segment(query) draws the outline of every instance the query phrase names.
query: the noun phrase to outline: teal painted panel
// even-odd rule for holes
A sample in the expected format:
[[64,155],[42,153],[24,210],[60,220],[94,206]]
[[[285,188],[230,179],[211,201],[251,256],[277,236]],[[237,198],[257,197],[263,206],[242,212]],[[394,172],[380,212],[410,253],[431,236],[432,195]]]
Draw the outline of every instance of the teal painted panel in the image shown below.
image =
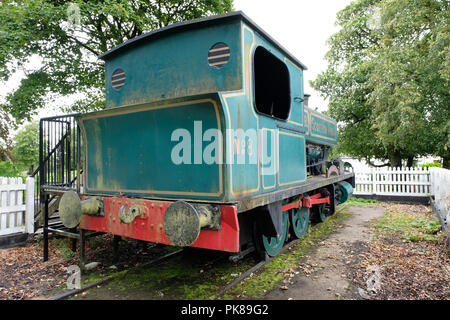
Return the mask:
[[309,123],[307,135],[307,141],[315,143],[330,145],[337,145],[337,125],[335,120],[317,112],[310,109],[306,109],[309,115]]
[[[227,22],[206,28],[187,30],[153,39],[147,42],[137,44],[117,55],[108,58],[106,62],[106,101],[107,107],[141,104],[168,99],[242,89],[242,61],[239,22]],[[208,53],[212,46],[221,41],[230,47],[229,60],[222,68],[210,67],[208,60]],[[118,69],[124,70],[125,84],[118,90],[113,88],[113,73]],[[124,81],[117,78],[115,81]]]
[[[86,143],[86,154],[85,191],[89,193],[139,195],[163,197],[167,196],[174,197],[220,199],[223,194],[223,162],[220,141],[217,141],[217,147],[209,153],[219,161],[211,164],[207,163],[203,153],[211,143],[215,142],[215,137],[207,140],[204,134],[210,129],[223,128],[221,110],[216,101],[209,98],[163,105],[151,105],[129,108],[117,108],[82,116],[80,121]],[[183,145],[188,147],[174,149]]]
[[240,196],[259,191],[259,154],[260,150],[258,140],[257,122],[258,118],[257,114],[248,106],[245,95],[240,95],[222,99],[224,99],[225,112],[227,116],[227,167],[229,171],[230,187],[229,193],[232,198],[236,198]]
[[[303,103],[293,99],[303,97],[303,74],[298,65],[294,64],[277,48],[257,31],[243,24],[242,28],[243,40],[242,51],[243,49],[244,89],[240,91],[221,93],[228,128],[234,130],[240,129],[244,131],[244,138],[237,141],[233,138],[227,140],[228,145],[227,150],[233,147],[233,161],[227,165],[227,173],[230,182],[229,199],[238,199],[273,191],[279,188],[288,188],[303,183],[306,175],[305,162],[305,146],[304,139],[300,142],[299,149],[292,152],[290,148],[297,148],[298,140],[294,144],[288,139],[278,140],[277,134],[278,130],[277,125],[281,123],[295,127],[301,127],[303,122]],[[290,118],[286,121],[282,121],[257,113],[254,104],[253,53],[258,46],[262,46],[268,50],[287,65],[290,75],[292,104]],[[250,162],[250,154],[248,146],[248,136],[252,130],[257,131],[258,147],[258,164]],[[241,157],[242,163],[237,162],[236,150]],[[280,152],[279,147],[286,149],[286,153]],[[282,168],[278,167],[280,160]],[[281,185],[277,184],[281,178]]]
[[278,154],[277,145],[277,137],[276,130],[272,129],[262,129],[261,134],[261,140],[262,144],[261,149],[262,154],[261,161],[261,171],[263,183],[262,187],[264,191],[265,190],[275,189],[277,184],[276,178],[277,176],[277,158]]
[[291,110],[289,118],[288,123],[299,126],[303,126],[303,110],[304,106],[303,101],[304,97],[303,88],[303,71],[299,69],[300,68],[288,60],[286,58],[285,62],[288,68],[290,74],[291,96]]
[[278,185],[281,187],[289,187],[303,183],[306,179],[305,139],[303,135],[280,130],[278,135],[279,145],[279,173]]

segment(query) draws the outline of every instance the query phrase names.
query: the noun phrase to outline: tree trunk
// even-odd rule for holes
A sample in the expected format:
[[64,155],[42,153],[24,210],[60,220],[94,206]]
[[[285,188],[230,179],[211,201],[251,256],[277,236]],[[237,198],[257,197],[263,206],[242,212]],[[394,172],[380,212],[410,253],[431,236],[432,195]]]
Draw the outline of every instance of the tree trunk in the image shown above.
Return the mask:
[[392,154],[390,159],[391,167],[401,167],[402,165],[402,160],[400,155],[401,154],[397,152],[393,154]]
[[450,158],[443,158],[443,168],[448,169],[450,169]]
[[410,157],[408,158],[407,159],[407,167],[411,167],[413,166],[414,158],[415,157]]

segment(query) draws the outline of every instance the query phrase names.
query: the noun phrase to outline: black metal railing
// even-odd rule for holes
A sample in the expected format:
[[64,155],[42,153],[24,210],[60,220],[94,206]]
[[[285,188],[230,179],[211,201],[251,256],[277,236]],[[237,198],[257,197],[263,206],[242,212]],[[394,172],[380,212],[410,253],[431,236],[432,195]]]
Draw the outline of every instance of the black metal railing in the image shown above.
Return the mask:
[[[59,190],[74,189],[79,192],[81,187],[81,180],[76,177],[81,177],[82,169],[81,155],[82,151],[81,144],[81,133],[75,117],[80,114],[70,114],[66,115],[44,118],[40,119],[39,132],[39,165],[32,175],[35,179],[35,221],[41,220],[42,210],[45,200],[43,191],[48,190]],[[55,194],[51,194],[47,200],[51,201],[56,197]]]

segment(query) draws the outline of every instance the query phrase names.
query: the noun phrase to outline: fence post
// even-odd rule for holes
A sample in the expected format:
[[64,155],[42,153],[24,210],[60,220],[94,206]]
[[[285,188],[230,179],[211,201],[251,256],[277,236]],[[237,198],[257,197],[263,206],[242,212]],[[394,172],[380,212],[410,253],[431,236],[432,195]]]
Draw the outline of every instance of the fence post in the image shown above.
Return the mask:
[[430,168],[430,195],[433,196],[435,195],[435,181],[434,176],[435,172],[435,168],[431,167]]
[[375,168],[371,168],[372,186],[372,194],[376,194],[376,173]]
[[35,202],[34,195],[35,183],[35,179],[32,177],[27,177],[26,180],[26,208],[25,221],[26,231],[29,235],[30,234],[34,233],[34,206]]

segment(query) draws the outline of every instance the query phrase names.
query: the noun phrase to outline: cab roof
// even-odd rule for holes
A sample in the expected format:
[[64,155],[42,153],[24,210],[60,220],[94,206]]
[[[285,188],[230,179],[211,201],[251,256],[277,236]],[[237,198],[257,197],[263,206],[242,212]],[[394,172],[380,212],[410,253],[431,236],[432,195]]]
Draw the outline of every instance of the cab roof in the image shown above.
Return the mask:
[[175,23],[159,29],[151,31],[127,41],[98,56],[99,59],[107,60],[112,56],[122,52],[132,46],[151,40],[160,36],[191,29],[205,27],[219,22],[236,21],[242,21],[244,22],[256,30],[264,37],[280,50],[292,61],[304,70],[307,70],[307,67],[291,54],[268,34],[257,25],[241,11],[236,11],[229,13],[208,17]]

